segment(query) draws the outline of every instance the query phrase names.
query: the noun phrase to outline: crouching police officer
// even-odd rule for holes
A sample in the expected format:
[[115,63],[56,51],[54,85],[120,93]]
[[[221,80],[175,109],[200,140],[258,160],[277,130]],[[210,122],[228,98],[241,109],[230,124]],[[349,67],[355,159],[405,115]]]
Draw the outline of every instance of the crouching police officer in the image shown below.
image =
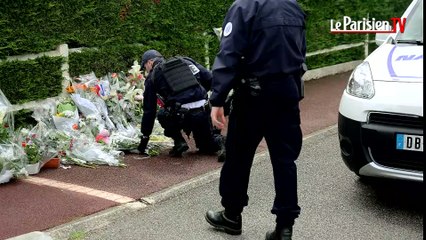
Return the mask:
[[[170,152],[170,156],[181,157],[183,152],[189,149],[188,145],[182,135],[182,129],[188,136],[191,132],[197,147],[200,153],[210,154],[218,152],[220,162],[224,157],[224,141],[222,135],[213,132],[213,127],[211,123],[207,91],[211,86],[212,77],[211,72],[206,69],[192,59],[187,57],[173,57],[167,60],[156,50],[147,50],[142,57],[142,65],[149,73],[145,81],[144,99],[141,131],[142,133],[141,141],[138,147],[139,153],[144,153],[151,135],[156,115],[159,122],[164,129],[164,135],[172,138],[174,142],[174,146]],[[157,112],[157,99],[160,99],[165,105]]]

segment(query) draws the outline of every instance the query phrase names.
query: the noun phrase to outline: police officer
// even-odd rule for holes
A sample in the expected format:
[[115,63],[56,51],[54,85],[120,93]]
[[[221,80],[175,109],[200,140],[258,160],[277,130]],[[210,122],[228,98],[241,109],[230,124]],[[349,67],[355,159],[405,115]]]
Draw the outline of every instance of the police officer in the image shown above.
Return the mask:
[[216,57],[212,71],[213,75],[212,92],[210,100],[212,106],[211,115],[213,125],[222,129],[226,123],[223,106],[230,90],[234,88],[234,95],[229,119],[226,143],[226,159],[221,171],[219,190],[224,211],[208,211],[205,216],[208,223],[230,234],[242,234],[242,218],[241,214],[249,199],[247,192],[251,168],[256,149],[261,140],[265,138],[269,150],[273,171],[275,187],[275,198],[271,212],[276,215],[275,229],[266,234],[266,240],[279,239],[291,239],[294,222],[300,212],[297,194],[297,172],[295,161],[300,154],[302,143],[302,135],[300,124],[299,102],[303,97],[303,82],[300,78],[304,72],[304,66],[306,50],[305,29],[305,14],[295,0],[254,0],[250,1],[236,0],[229,9],[225,17],[219,52]]
[[[212,78],[211,72],[206,69],[192,59],[187,57],[176,57],[166,60],[157,50],[147,50],[142,57],[142,65],[149,73],[145,81],[143,111],[141,131],[142,133],[141,141],[138,147],[139,152],[144,153],[150,137],[156,116],[159,122],[164,129],[164,135],[172,138],[174,142],[174,146],[170,152],[171,156],[179,157],[184,152],[190,149],[182,135],[183,129],[188,135],[192,133],[195,142],[199,152],[209,154],[219,152],[219,159],[224,158],[221,150],[224,146],[223,141],[223,137],[219,134],[214,134],[208,107],[207,97],[208,97],[206,89],[210,89]],[[165,105],[157,112],[157,99],[160,99]]]

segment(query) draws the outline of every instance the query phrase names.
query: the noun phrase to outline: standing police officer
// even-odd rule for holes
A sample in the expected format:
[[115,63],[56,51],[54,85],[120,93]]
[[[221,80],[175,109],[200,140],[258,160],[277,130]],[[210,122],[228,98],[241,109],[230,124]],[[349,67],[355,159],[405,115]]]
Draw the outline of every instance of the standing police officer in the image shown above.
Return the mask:
[[303,82],[301,78],[305,70],[306,41],[305,36],[305,14],[295,0],[236,0],[231,6],[225,17],[220,47],[213,66],[212,94],[210,100],[212,107],[211,117],[214,125],[222,129],[226,123],[223,106],[230,90],[234,88],[234,97],[230,114],[226,142],[226,159],[221,171],[219,190],[224,211],[208,211],[205,217],[209,224],[230,234],[241,234],[242,230],[241,214],[249,199],[247,192],[251,167],[257,146],[264,137],[268,146],[273,169],[275,188],[275,199],[271,212],[277,216],[275,230],[266,233],[266,239],[291,239],[293,225],[300,212],[297,194],[297,172],[295,161],[300,154],[302,143],[302,135],[300,124],[299,102],[303,97]]
[[[188,135],[192,132],[196,146],[201,153],[211,154],[219,151],[219,159],[224,158],[222,153],[223,143],[223,137],[219,134],[214,134],[209,113],[206,90],[211,88],[212,74],[202,66],[190,58],[186,57],[175,57],[166,61],[158,51],[154,50],[147,50],[142,57],[142,65],[149,73],[145,81],[143,112],[141,128],[142,136],[138,149],[140,153],[144,153],[148,143],[156,117],[161,125],[164,129],[164,135],[170,137],[174,140],[174,146],[170,153],[171,156],[182,156],[182,153],[189,149],[181,131],[184,130]],[[160,99],[165,105],[157,112],[157,99]]]

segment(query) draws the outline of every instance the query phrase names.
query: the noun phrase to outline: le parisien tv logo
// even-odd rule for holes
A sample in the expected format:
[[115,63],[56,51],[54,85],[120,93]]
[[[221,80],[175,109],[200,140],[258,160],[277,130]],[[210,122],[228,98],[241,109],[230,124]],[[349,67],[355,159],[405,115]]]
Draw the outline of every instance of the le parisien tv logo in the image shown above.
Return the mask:
[[396,33],[398,28],[402,34],[405,30],[406,18],[398,18],[394,17],[389,20],[391,21],[381,21],[374,18],[368,19],[370,18],[362,18],[362,20],[356,20],[358,21],[353,20],[348,16],[344,16],[342,20],[338,20],[330,19],[330,33],[390,33]]

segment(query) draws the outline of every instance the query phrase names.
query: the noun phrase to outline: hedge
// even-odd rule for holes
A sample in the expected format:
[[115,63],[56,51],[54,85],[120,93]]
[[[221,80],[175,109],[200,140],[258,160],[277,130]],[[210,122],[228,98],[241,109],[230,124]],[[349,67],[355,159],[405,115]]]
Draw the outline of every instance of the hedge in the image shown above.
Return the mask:
[[[151,48],[156,48],[166,56],[187,55],[202,63],[204,62],[204,44],[208,41],[210,48],[209,59],[212,64],[218,48],[219,43],[211,28],[221,26],[225,13],[234,0],[215,1],[193,0],[178,1],[172,0],[38,0],[3,0],[0,9],[0,59],[15,55],[44,52],[55,49],[59,44],[67,43],[70,48],[82,47],[87,48],[78,53],[69,54],[70,75],[76,76],[94,71],[99,77],[111,71],[127,70],[135,60],[139,60],[144,51]],[[310,52],[343,44],[359,42],[365,40],[365,35],[349,34],[330,34],[330,19],[341,19],[346,15],[358,20],[368,16],[384,20],[400,15],[412,0],[373,0],[369,1],[357,0],[338,0],[334,1],[316,0],[299,0],[300,4],[307,14],[307,48]],[[19,103],[53,96],[61,91],[60,63],[65,59],[54,58],[50,59],[43,58],[21,62],[0,62],[0,87],[12,103]],[[359,48],[330,54],[308,57],[307,62],[310,69],[363,58],[363,52]]]
[[8,99],[13,104],[22,103],[35,100],[58,96],[62,91],[61,87],[62,85],[62,74],[61,65],[64,59],[60,57],[45,57],[40,57],[34,60],[22,61],[16,61],[0,62],[0,74],[1,78],[0,83],[0,87]]

